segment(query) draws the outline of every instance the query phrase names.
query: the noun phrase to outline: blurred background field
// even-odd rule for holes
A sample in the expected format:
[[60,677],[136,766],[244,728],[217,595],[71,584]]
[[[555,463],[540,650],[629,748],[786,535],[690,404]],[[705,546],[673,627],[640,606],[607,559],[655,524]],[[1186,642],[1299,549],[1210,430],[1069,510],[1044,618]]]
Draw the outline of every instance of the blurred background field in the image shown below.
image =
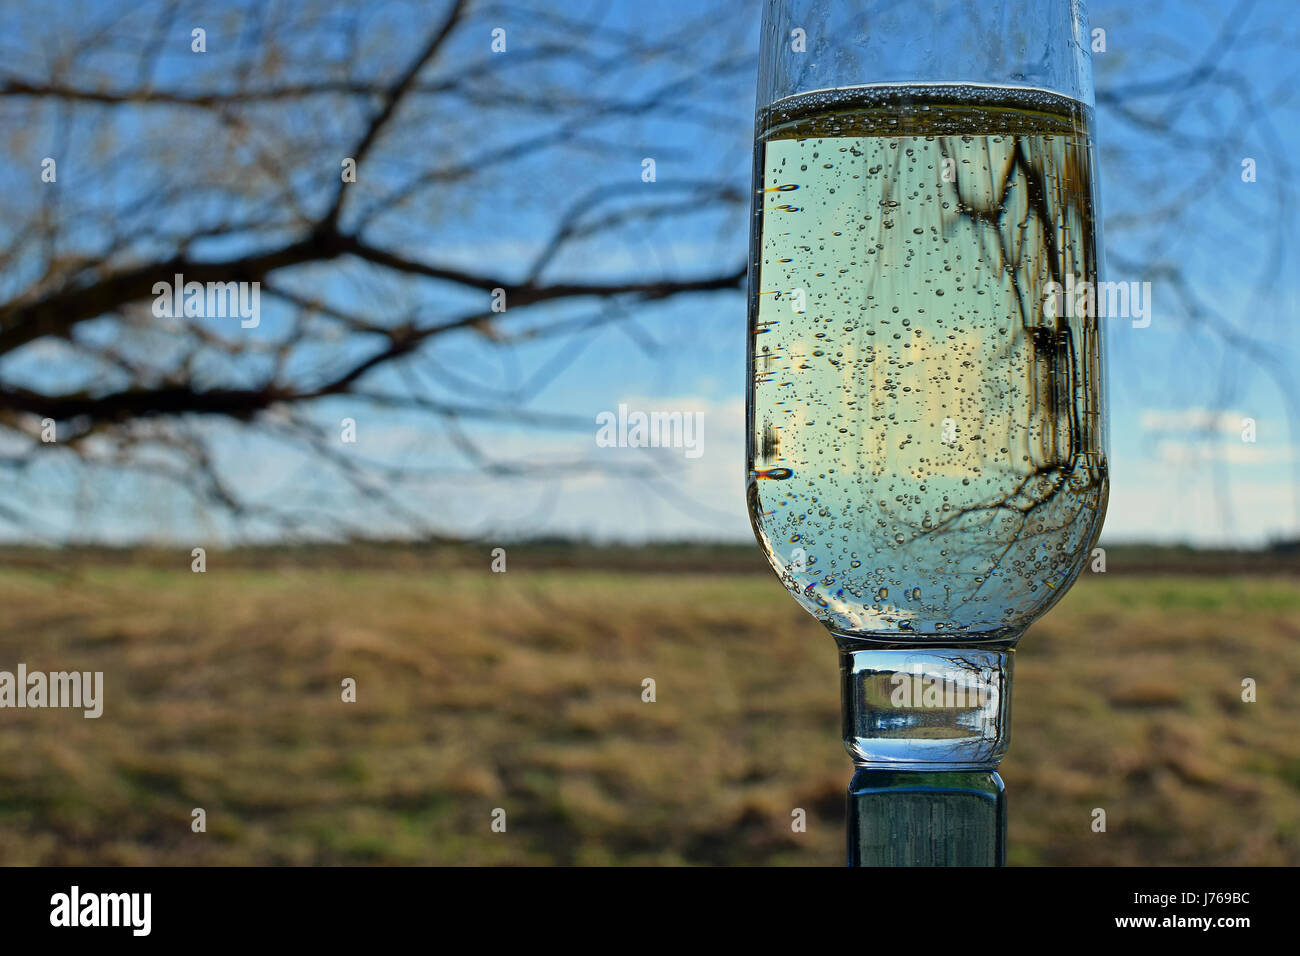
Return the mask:
[[[489,548],[260,550],[209,555],[206,574],[191,573],[187,552],[11,550],[0,569],[0,668],[101,670],[105,674],[104,715],[96,721],[63,710],[6,710],[0,713],[0,864],[839,864],[849,762],[839,740],[835,645],[745,547],[576,548],[557,545],[508,548],[508,572],[491,574]],[[1010,798],[1009,858],[1013,864],[1300,864],[1300,569],[1294,555],[1112,549],[1106,574],[1087,574],[1029,634],[1017,654],[1012,748],[1002,767]],[[357,679],[357,703],[339,700],[344,677]],[[791,832],[792,809],[808,811],[807,833]],[[191,810],[207,812],[207,833],[191,833]],[[1258,702],[1240,699],[1245,677],[1258,681]],[[493,809],[506,810],[507,832],[491,832]],[[1090,829],[1096,807],[1107,810],[1107,832]],[[657,701],[640,699],[647,676],[657,681]]]

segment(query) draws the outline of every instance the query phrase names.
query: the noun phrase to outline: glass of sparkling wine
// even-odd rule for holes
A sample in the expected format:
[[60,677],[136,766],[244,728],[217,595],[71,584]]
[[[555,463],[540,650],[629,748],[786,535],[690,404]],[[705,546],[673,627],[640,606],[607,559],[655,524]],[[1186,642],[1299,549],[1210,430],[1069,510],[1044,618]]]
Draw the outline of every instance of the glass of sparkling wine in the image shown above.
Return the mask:
[[1101,528],[1109,492],[1102,337],[1094,310],[1063,307],[1063,293],[1099,281],[1099,234],[1088,30],[1083,0],[908,0],[766,0],[757,100],[748,328],[747,501],[756,537],[776,573],[795,599],[831,630],[840,650],[844,742],[856,765],[848,800],[849,865],[1002,865],[1005,857],[1005,796],[997,767],[1008,746],[1013,653],[1025,629],[1059,600],[1087,563]]

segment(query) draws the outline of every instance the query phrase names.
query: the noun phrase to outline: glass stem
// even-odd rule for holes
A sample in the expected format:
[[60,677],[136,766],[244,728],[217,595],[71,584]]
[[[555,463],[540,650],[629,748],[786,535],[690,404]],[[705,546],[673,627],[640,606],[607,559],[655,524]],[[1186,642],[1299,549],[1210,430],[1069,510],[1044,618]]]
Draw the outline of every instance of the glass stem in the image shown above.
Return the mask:
[[857,767],[848,793],[848,861],[851,866],[997,866],[1005,864],[1005,790],[996,768],[1009,743],[1010,697],[1015,634],[991,643],[946,646],[882,644],[837,635],[841,666],[844,742]]
[[1004,866],[1005,860],[1006,804],[1004,785],[999,775],[994,771],[940,772],[875,770],[859,766],[854,775],[848,791],[848,865],[853,867],[888,866]]

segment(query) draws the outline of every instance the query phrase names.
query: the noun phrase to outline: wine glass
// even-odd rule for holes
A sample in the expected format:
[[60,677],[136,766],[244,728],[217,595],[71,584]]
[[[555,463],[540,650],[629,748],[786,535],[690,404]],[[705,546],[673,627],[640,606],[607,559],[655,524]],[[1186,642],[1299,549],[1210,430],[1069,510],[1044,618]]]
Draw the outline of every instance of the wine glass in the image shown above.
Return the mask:
[[1072,300],[1099,280],[1099,235],[1086,12],[1080,0],[1005,0],[976,4],[930,0],[766,0],[757,99],[748,335],[747,499],[755,536],[790,594],[831,630],[840,650],[844,742],[857,767],[849,791],[849,865],[1002,865],[1005,857],[1005,796],[996,768],[1008,745],[1013,653],[1025,629],[1059,600],[1082,570],[1100,532],[1109,493],[1102,334],[1095,313]]

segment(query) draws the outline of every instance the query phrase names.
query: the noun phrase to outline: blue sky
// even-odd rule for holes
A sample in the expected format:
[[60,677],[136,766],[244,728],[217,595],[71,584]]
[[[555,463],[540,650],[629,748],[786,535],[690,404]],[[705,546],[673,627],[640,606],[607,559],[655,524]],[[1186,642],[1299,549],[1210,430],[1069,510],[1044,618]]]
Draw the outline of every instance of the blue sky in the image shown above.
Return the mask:
[[[1154,316],[1149,329],[1112,322],[1108,341],[1112,492],[1104,539],[1251,545],[1299,533],[1296,435],[1289,430],[1300,387],[1279,385],[1300,368],[1295,245],[1296,27],[1289,2],[1090,4],[1092,25],[1106,30],[1107,52],[1095,54],[1101,184],[1109,278],[1153,282]],[[378,413],[349,399],[333,400],[312,413],[322,424],[357,417],[360,456],[431,473],[401,490],[405,504],[447,531],[501,539],[549,533],[635,541],[651,538],[750,539],[743,503],[745,312],[740,293],[710,293],[638,307],[630,318],[562,339],[498,347],[471,333],[439,339],[416,372],[430,395],[572,415],[592,425],[557,431],[478,423],[471,434],[495,461],[525,465],[582,461],[620,472],[494,477],[478,470],[442,424],[411,413]],[[382,222],[376,241],[411,256],[514,278],[521,277],[555,221],[590,186],[628,187],[627,203],[664,207],[613,237],[579,244],[545,273],[548,279],[708,274],[740,264],[745,254],[747,213],[741,207],[668,213],[694,183],[708,179],[748,189],[754,77],[750,66],[731,71],[670,110],[603,121],[548,156],[486,171],[412,212]],[[132,478],[89,476],[54,460],[8,498],[40,511],[53,537],[190,540],[267,534],[198,507],[182,491]],[[339,510],[366,508],[284,444],[212,422],[203,426],[219,460],[249,496]],[[576,3],[563,12],[592,26],[585,47],[599,53],[624,29],[650,39],[685,29],[682,59],[745,44],[757,55],[756,5],[735,4],[746,14],[693,25],[697,4],[667,0],[659,4]],[[29,211],[34,201],[20,166],[62,147],[65,189],[92,208],[153,184],[125,163],[111,177],[77,185],[77,153],[91,147],[92,112],[60,125],[52,114],[11,144],[0,184],[14,209]],[[455,155],[551,129],[552,118],[503,109],[431,115],[396,137],[374,182],[396,182],[428,150]],[[284,284],[325,294],[342,306],[377,302],[434,320],[478,301],[460,290],[422,280],[383,278],[352,263],[285,276]],[[689,460],[678,450],[606,449],[595,446],[595,416],[620,405],[703,412],[704,455]],[[444,76],[485,60],[491,27],[502,25],[515,51],[551,35],[527,5],[486,8],[429,73]],[[4,71],[28,75],[49,65],[50,43],[19,42],[25,31],[51,31],[40,5],[20,5],[0,17]],[[63,348],[43,343],[0,363],[0,379],[49,386],[87,373]],[[169,115],[164,119],[125,117],[116,128],[119,138],[171,137],[179,146],[214,133],[198,121]],[[412,6],[377,4],[375,17],[390,17],[391,55],[365,61],[387,77],[419,34]],[[670,78],[662,62],[647,70],[628,62],[592,98],[640,96]],[[133,80],[132,35],[151,23],[146,11],[121,28],[98,73],[125,82]],[[536,71],[523,63],[502,75],[510,90],[583,83],[576,68]],[[234,56],[238,18],[212,13],[210,81]],[[590,302],[510,316],[511,331],[594,311]],[[159,60],[156,81],[186,89],[191,61],[181,54]],[[211,361],[212,381],[254,380],[256,365]],[[290,313],[265,298],[262,338],[283,333]],[[348,142],[361,118],[344,114],[323,120],[326,133]],[[319,348],[311,360],[344,363],[361,347],[344,343]],[[378,512],[365,518],[378,533],[401,533],[402,519]],[[1195,64],[1203,69],[1171,93],[1150,93],[1151,86],[1180,79]],[[193,196],[170,208],[173,217],[201,215],[201,200]],[[409,387],[409,377],[386,372],[373,385],[398,390]],[[1153,135],[1147,126],[1176,113],[1173,135]],[[1178,265],[1187,287],[1173,289],[1161,263]],[[1241,182],[1242,158],[1257,159],[1258,181]],[[657,182],[639,181],[645,156],[656,158]],[[88,18],[108,16],[117,4],[80,5]],[[1245,416],[1256,421],[1257,442],[1239,439]],[[90,333],[112,337],[118,329],[103,322]],[[189,25],[176,22],[168,35],[183,40]],[[587,134],[603,143],[600,151],[576,141]],[[225,251],[212,242],[197,251],[213,257]]]

